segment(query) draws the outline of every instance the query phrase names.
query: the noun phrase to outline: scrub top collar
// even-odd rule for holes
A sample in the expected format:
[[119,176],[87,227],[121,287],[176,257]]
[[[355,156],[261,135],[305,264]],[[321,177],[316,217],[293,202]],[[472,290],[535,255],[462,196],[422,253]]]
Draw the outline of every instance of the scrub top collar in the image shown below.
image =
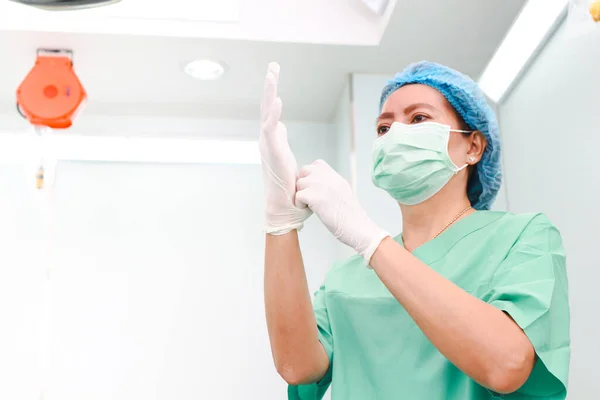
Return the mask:
[[[449,227],[439,236],[425,243],[414,250],[412,254],[426,264],[432,264],[441,259],[461,240],[468,235],[494,222],[507,213],[502,212],[483,211],[477,211],[457,221]],[[394,239],[404,247],[402,233]]]

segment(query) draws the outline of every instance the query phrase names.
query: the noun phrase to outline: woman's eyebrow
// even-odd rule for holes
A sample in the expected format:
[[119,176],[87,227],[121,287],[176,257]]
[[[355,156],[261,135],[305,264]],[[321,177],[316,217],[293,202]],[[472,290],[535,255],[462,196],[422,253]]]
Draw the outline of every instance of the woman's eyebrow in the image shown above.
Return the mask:
[[[403,110],[403,114],[407,115],[411,113],[417,109],[427,109],[433,112],[439,112],[438,108],[427,103],[415,103],[410,105]],[[384,112],[377,118],[376,123],[380,123],[378,122],[385,119],[395,119],[395,112]]]
[[409,114],[415,110],[424,108],[435,112],[439,111],[437,108],[429,104],[425,103],[414,103],[404,109],[404,115]]
[[380,120],[387,119],[393,119],[395,118],[395,114],[392,112],[384,112],[377,118],[376,123],[379,123]]

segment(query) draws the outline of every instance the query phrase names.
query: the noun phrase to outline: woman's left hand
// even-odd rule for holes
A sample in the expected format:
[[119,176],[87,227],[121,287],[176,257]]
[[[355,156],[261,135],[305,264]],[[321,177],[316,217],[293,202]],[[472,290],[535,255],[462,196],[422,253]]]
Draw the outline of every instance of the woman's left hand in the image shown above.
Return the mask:
[[390,235],[380,228],[368,217],[355,196],[349,183],[324,161],[318,160],[311,164],[302,168],[297,182],[296,207],[308,207],[314,212],[333,235],[343,243],[353,248],[368,262],[383,239]]

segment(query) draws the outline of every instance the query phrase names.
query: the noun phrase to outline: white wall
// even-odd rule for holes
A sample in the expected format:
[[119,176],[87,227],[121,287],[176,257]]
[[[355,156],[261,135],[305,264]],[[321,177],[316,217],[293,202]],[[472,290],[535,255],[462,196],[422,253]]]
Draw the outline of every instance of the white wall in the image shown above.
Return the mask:
[[39,366],[39,350],[43,304],[44,262],[49,253],[49,244],[46,240],[45,221],[40,217],[38,205],[33,198],[26,193],[23,180],[19,180],[16,176],[22,176],[20,168],[4,166],[0,168],[0,187],[2,191],[0,198],[0,319],[1,323],[0,338],[0,398],[6,399],[27,400],[40,398],[41,372]]
[[336,159],[337,172],[343,177],[351,183],[353,179],[352,163],[353,153],[353,127],[350,92],[350,85],[346,84],[340,96],[333,118],[333,124],[336,140],[336,147],[337,161]]
[[597,74],[600,69],[600,35],[568,40],[562,27],[551,40],[502,106],[500,110],[505,153],[508,201],[512,212],[539,211],[546,212],[562,233],[567,252],[572,324],[572,354],[569,399],[592,399],[597,391],[599,375],[596,363],[600,357],[598,309],[598,283],[600,279],[600,262],[597,256],[600,220],[600,167],[596,150],[600,148],[600,126],[597,121],[600,110],[600,81]]
[[[180,165],[61,163],[58,167],[54,191],[42,195],[27,185],[20,167],[0,165],[0,234],[3,250],[0,254],[0,354],[0,398],[19,400],[38,399],[42,383],[47,382],[45,400],[109,399],[113,400],[273,398],[285,397],[285,386],[272,365],[264,318],[263,293],[263,187],[259,165]],[[158,119],[87,118],[78,127],[80,133],[126,134],[130,133],[187,135],[256,137],[258,124],[252,121],[194,121],[172,120],[170,125]],[[300,235],[310,288],[316,291],[332,261],[338,258],[339,245],[314,216]],[[320,157],[336,165],[335,138],[330,124],[289,124],[290,142],[301,165]],[[44,303],[47,298],[51,313],[46,374],[39,365]],[[43,297],[46,267],[51,267],[49,297]],[[0,117],[0,130],[21,123]]]
[[[344,87],[344,89],[340,96],[333,118],[333,124],[336,140],[335,144],[337,157],[335,167],[336,171],[349,182],[355,189],[355,180],[354,161],[355,155],[353,147],[353,120],[350,87],[349,81]],[[338,255],[340,260],[345,259],[354,255],[356,251],[346,246],[340,246]]]
[[376,120],[379,114],[379,100],[382,89],[391,76],[359,74],[353,74],[352,81],[354,136],[356,167],[356,192],[361,203],[371,218],[380,226],[394,236],[401,233],[401,216],[398,204],[384,191],[374,186],[371,180],[371,156],[372,144],[376,136]]

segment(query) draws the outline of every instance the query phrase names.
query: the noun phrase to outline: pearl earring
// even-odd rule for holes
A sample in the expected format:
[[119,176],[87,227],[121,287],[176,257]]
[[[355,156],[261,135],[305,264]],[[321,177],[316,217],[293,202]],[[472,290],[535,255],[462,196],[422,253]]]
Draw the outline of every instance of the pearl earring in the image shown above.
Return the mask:
[[475,161],[475,157],[474,156],[470,156],[470,161],[473,162]]

